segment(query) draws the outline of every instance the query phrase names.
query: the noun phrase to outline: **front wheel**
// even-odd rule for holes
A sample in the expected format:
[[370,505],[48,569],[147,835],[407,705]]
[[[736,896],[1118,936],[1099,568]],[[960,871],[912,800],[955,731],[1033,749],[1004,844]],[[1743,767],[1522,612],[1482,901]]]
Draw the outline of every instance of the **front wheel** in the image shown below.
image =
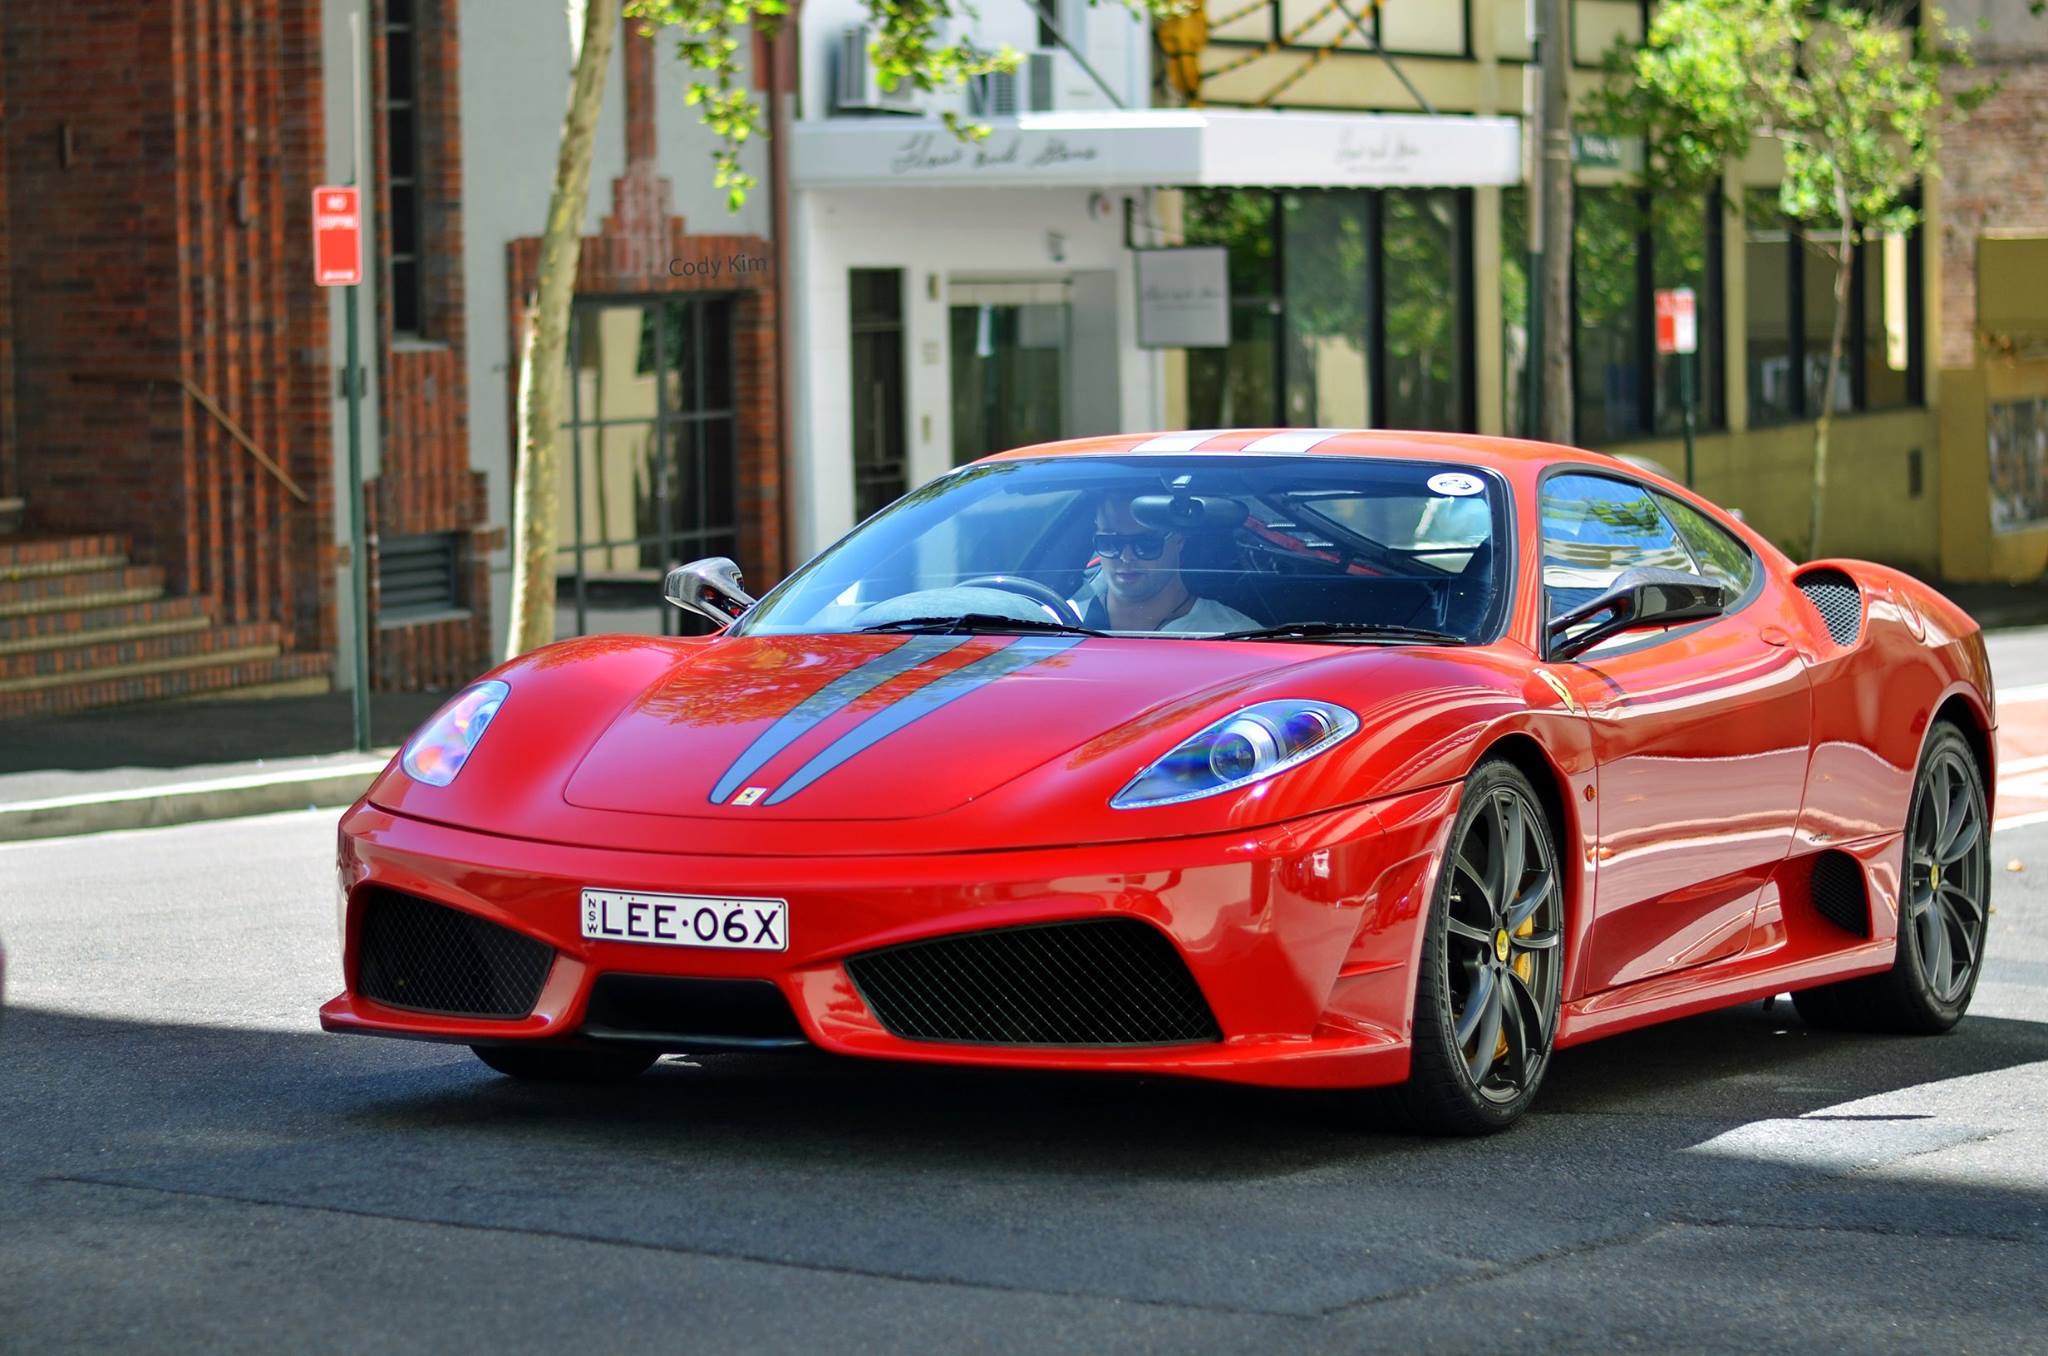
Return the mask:
[[1468,779],[1428,917],[1418,979],[1409,1082],[1393,1092],[1398,1107],[1410,1123],[1426,1133],[1468,1135],[1499,1131],[1517,1120],[1533,1100],[1549,1063],[1561,1003],[1563,956],[1563,896],[1555,838],[1533,787],[1523,772],[1505,761],[1483,763]]
[[627,1048],[597,1049],[508,1045],[472,1045],[472,1052],[494,1071],[524,1081],[563,1083],[599,1083],[624,1081],[640,1075],[659,1058],[659,1052]]

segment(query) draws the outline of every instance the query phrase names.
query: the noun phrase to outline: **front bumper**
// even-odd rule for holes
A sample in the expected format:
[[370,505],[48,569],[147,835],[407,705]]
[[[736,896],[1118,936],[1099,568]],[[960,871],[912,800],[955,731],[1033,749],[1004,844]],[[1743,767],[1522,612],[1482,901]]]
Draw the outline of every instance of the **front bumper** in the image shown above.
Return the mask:
[[[764,858],[616,851],[505,838],[403,817],[361,802],[342,819],[339,858],[345,991],[320,1010],[325,1030],[477,1043],[588,1040],[582,1026],[593,983],[604,973],[770,981],[782,992],[810,1043],[846,1055],[974,1065],[1166,1073],[1281,1086],[1361,1086],[1405,1079],[1416,954],[1438,848],[1456,801],[1448,786],[1242,833],[1148,843],[990,853]],[[1152,1047],[962,1044],[901,1038],[884,1027],[848,974],[847,958],[904,943],[987,930],[1106,917],[1138,918],[1172,942],[1214,1015],[1220,1040]],[[358,990],[363,901],[376,889],[396,890],[465,911],[545,943],[556,953],[531,1012],[513,1019],[454,1017],[385,1006]],[[779,952],[689,948],[584,939],[578,928],[582,888],[787,899],[789,950]]]

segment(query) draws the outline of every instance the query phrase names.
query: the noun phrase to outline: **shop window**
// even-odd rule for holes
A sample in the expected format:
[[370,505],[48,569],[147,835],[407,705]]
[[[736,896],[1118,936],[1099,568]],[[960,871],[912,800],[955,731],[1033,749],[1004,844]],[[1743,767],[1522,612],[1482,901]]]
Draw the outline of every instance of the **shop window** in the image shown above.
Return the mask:
[[[1703,200],[1653,198],[1650,220],[1652,286],[1657,290],[1690,288],[1695,296],[1698,350],[1693,360],[1696,426],[1715,429],[1725,426],[1723,266],[1721,195],[1710,191]],[[1655,353],[1654,332],[1650,344],[1653,377],[1654,429],[1658,434],[1677,435],[1683,430],[1683,393],[1680,356]]]
[[1393,190],[1381,194],[1380,253],[1383,260],[1385,357],[1383,423],[1395,428],[1458,429],[1472,426],[1464,354],[1470,350],[1469,285],[1464,276],[1470,260],[1469,195],[1447,190]]
[[[1720,353],[1724,317],[1719,199],[1716,194],[1668,203],[1630,189],[1581,187],[1577,192],[1574,231],[1574,424],[1576,441],[1593,446],[1679,432],[1684,418],[1678,358],[1656,353],[1652,297],[1656,289],[1690,287],[1695,293],[1699,343],[1695,394],[1697,427],[1712,429],[1725,424],[1725,390]],[[1531,320],[1527,270],[1527,195],[1520,187],[1501,193],[1501,288],[1505,427],[1526,435],[1534,433],[1528,419]]]
[[1641,222],[1634,194],[1623,190],[1580,188],[1576,197],[1574,269],[1575,309],[1575,435],[1580,442],[1594,447],[1639,435],[1644,426],[1642,287]]
[[385,0],[383,29],[385,66],[383,112],[389,245],[386,257],[387,286],[395,335],[416,337],[423,333],[422,227],[419,50],[416,4],[432,0]]
[[1277,374],[1281,309],[1276,240],[1279,218],[1277,195],[1264,192],[1195,189],[1185,195],[1184,237],[1188,244],[1225,246],[1227,253],[1231,299],[1230,345],[1223,349],[1187,350],[1187,418],[1191,427],[1257,426],[1284,422]]
[[901,496],[907,489],[903,297],[904,275],[902,269],[852,269],[849,274],[852,369],[852,444],[856,518],[861,521]]
[[[1836,232],[1830,224],[1802,227],[1785,219],[1777,210],[1775,190],[1752,190],[1746,202],[1746,260],[1748,307],[1746,346],[1752,424],[1761,425],[1815,417],[1821,409],[1836,303]],[[1846,308],[1843,360],[1831,401],[1836,412],[1882,409],[1919,403],[1923,398],[1923,341],[1918,302],[1921,283],[1920,234],[1868,232],[1856,245]]]
[[1232,294],[1232,341],[1229,349],[1188,351],[1187,418],[1196,426],[1392,427],[1461,430],[1473,427],[1470,232],[1471,194],[1462,190],[1345,190],[1288,192],[1190,190],[1184,229],[1189,244],[1223,244],[1229,251]]
[[1370,425],[1373,387],[1369,344],[1372,297],[1367,261],[1375,246],[1370,195],[1363,191],[1289,193],[1283,199],[1284,225],[1282,253],[1287,324],[1285,424],[1301,427],[1362,427]]

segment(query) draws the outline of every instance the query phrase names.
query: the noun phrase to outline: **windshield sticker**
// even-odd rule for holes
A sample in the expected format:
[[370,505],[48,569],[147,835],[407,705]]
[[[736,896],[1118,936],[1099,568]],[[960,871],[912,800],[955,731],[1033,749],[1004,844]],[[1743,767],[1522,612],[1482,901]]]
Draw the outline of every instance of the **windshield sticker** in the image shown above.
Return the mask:
[[1476,476],[1459,473],[1442,473],[1429,478],[1426,484],[1432,492],[1442,495],[1462,497],[1479,494],[1483,488],[1483,482]]

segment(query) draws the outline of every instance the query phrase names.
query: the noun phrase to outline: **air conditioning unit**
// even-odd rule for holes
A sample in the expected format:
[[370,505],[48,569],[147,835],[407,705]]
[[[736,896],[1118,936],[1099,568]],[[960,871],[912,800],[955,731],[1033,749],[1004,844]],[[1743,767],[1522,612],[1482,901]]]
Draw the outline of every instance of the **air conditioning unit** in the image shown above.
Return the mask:
[[893,90],[882,90],[868,52],[873,33],[867,25],[854,25],[843,30],[833,71],[835,112],[888,113],[915,115],[923,112],[920,91],[909,81],[900,82]]
[[977,117],[1002,117],[1028,113],[1115,108],[1114,104],[1069,52],[1056,49],[1030,52],[1016,70],[975,77],[970,90],[970,112]]

